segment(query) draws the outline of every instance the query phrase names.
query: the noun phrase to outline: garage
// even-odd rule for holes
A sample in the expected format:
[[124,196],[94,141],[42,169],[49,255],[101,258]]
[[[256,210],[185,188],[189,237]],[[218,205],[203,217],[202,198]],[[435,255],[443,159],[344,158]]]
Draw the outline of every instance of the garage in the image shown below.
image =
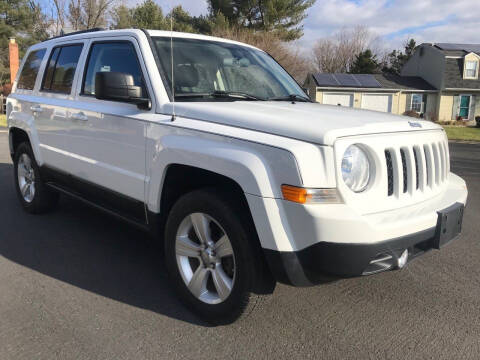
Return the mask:
[[392,94],[362,94],[361,108],[371,110],[383,112],[391,112],[392,108]]
[[348,107],[352,107],[353,105],[353,94],[343,93],[324,93],[323,96],[323,104],[335,105],[339,105]]

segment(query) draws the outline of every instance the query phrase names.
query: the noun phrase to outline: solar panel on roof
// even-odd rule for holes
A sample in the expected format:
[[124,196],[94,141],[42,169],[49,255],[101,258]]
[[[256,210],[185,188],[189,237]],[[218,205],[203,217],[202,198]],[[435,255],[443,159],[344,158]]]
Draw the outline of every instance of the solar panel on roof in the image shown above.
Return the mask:
[[359,82],[361,87],[381,88],[381,84],[377,81],[373,75],[369,74],[356,74],[354,75],[357,81]]
[[315,74],[314,77],[319,87],[320,86],[338,86],[340,85],[337,81],[332,75],[333,74],[321,73],[317,73],[319,74]]
[[469,46],[465,46],[464,50],[468,52],[480,53],[480,45],[467,45]]
[[333,74],[333,75],[337,80],[340,84],[341,86],[350,87],[357,87],[362,85],[350,74],[345,74],[339,73],[337,74]]

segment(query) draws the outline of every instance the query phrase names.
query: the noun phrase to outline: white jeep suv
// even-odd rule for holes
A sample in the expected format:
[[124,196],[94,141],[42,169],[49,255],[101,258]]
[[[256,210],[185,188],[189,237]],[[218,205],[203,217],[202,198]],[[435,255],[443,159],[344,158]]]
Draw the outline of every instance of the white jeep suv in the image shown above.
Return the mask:
[[200,317],[215,324],[232,322],[273,290],[277,281],[303,287],[342,277],[360,276],[403,267],[408,261],[430,249],[438,249],[460,232],[467,191],[465,181],[450,172],[448,144],[444,129],[428,121],[412,121],[402,116],[312,103],[291,76],[266,53],[251,46],[222,39],[190,34],[140,30],[88,31],[55,38],[32,46],[27,52],[7,103],[10,151],[14,162],[15,182],[19,200],[28,213],[42,213],[55,207],[60,193],[67,194],[151,232],[158,239],[163,241],[165,262],[178,296]]

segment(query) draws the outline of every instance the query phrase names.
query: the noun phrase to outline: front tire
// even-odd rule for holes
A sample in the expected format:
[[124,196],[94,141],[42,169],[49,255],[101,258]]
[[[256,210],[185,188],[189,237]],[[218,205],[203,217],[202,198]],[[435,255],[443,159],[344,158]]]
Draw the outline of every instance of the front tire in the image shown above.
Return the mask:
[[14,179],[17,195],[23,207],[28,213],[35,214],[44,213],[54,208],[58,202],[59,194],[48,188],[42,180],[39,167],[35,160],[32,149],[28,143],[25,142],[20,144],[16,150],[14,157]]
[[185,195],[173,206],[166,225],[165,254],[167,267],[172,284],[181,300],[202,319],[213,324],[228,324],[251,313],[264,299],[266,295],[253,293],[260,279],[265,278],[262,273],[265,268],[264,259],[260,254],[258,245],[252,242],[257,239],[252,236],[252,226],[240,208],[229,204],[221,194],[212,190],[197,190]]

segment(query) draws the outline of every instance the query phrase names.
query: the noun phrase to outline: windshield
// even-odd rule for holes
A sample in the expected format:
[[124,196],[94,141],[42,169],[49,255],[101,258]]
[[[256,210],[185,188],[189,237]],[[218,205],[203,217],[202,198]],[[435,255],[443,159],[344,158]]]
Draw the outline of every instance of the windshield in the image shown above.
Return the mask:
[[[238,100],[262,100],[297,97],[307,98],[304,92],[288,73],[272,58],[264,52],[245,46],[222,42],[180,38],[173,38],[173,56],[174,92],[176,101],[219,101],[228,97]],[[161,70],[165,75],[167,84],[172,90],[171,37],[154,37],[153,39],[161,65]]]

